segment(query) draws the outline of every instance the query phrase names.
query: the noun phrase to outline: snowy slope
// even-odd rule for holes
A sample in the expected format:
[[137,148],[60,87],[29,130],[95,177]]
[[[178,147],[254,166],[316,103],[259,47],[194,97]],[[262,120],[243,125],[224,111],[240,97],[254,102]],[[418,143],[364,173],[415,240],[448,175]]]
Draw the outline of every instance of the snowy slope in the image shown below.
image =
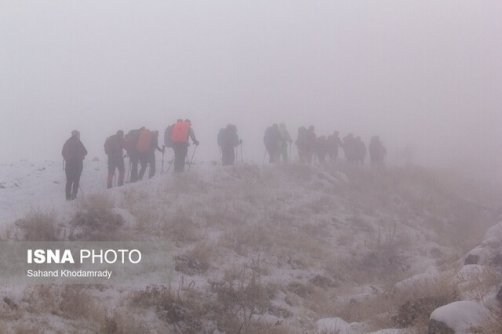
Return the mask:
[[[285,332],[328,332],[367,333],[384,329],[389,333],[398,333],[403,325],[420,332],[423,328],[419,319],[429,319],[425,311],[414,320],[403,317],[402,306],[409,302],[430,300],[454,290],[449,279],[466,252],[480,242],[485,230],[493,221],[482,208],[464,200],[449,187],[441,184],[434,173],[417,168],[394,168],[386,170],[374,170],[340,164],[336,166],[310,167],[295,164],[263,167],[248,165],[226,168],[201,164],[183,175],[161,174],[150,180],[110,190],[105,189],[105,162],[86,161],[82,182],[81,199],[74,202],[64,201],[64,175],[61,165],[53,162],[31,163],[23,161],[0,166],[0,219],[5,227],[31,210],[55,211],[59,224],[64,226],[82,207],[82,203],[98,194],[102,200],[111,201],[114,212],[119,212],[130,223],[120,231],[125,237],[135,240],[163,240],[174,245],[175,275],[168,285],[182,292],[180,299],[165,297],[174,309],[182,308],[184,313],[173,316],[170,310],[159,310],[161,292],[149,293],[145,287],[86,289],[83,294],[102,302],[103,312],[117,321],[125,317],[148,328],[145,332],[163,332],[183,328],[182,332],[232,333],[236,326],[244,328],[250,333],[263,333],[281,329]],[[36,297],[38,291],[27,296],[23,290],[11,295],[2,289],[18,306],[18,319],[4,324],[5,328],[12,329],[34,319],[21,301]],[[60,319],[38,308],[35,322],[43,321],[68,328],[80,328],[82,319],[60,311]],[[106,325],[106,321],[90,312],[85,319],[90,332]],[[447,303],[458,297],[446,294]],[[142,300],[131,306],[131,300]]]

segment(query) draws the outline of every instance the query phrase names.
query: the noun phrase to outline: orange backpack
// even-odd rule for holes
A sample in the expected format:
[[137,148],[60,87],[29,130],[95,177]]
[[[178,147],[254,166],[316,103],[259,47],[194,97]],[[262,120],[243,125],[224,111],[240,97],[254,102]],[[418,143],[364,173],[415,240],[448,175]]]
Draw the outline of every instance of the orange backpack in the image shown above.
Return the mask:
[[146,129],[142,129],[140,132],[138,141],[136,147],[139,152],[147,152],[151,147],[152,136],[152,132],[150,130]]
[[173,127],[171,133],[171,138],[173,143],[184,143],[188,141],[188,138],[190,126],[188,122],[184,121],[180,121],[182,122],[177,122]]

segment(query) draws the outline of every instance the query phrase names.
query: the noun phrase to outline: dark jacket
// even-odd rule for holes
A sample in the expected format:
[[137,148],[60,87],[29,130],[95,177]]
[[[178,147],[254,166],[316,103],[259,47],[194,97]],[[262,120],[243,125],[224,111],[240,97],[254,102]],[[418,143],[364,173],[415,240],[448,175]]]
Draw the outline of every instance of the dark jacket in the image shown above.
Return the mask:
[[232,149],[236,147],[240,144],[240,141],[237,132],[237,128],[234,126],[227,126],[226,128],[222,129],[219,131],[217,141],[218,141],[218,145],[223,148],[232,148]]
[[78,137],[71,136],[65,143],[62,150],[62,154],[65,161],[82,161],[88,153],[86,149]]
[[125,144],[124,138],[116,134],[109,137],[107,139],[104,146],[105,152],[110,158],[121,158],[123,155],[123,151]]

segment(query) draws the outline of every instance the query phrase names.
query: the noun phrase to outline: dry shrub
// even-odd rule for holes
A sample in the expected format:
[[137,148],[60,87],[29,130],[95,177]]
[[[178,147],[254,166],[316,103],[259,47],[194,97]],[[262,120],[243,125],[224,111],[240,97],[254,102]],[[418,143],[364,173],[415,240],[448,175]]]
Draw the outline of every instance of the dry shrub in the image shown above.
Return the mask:
[[151,332],[150,329],[149,323],[143,320],[139,319],[133,314],[129,312],[115,312],[110,316],[105,316],[102,321],[100,327],[100,333],[113,334],[128,334],[147,333]]
[[55,241],[62,240],[62,230],[58,226],[56,216],[54,212],[46,213],[35,211],[28,214],[25,218],[17,220],[15,224],[21,233],[15,239],[30,241]]
[[219,245],[231,249],[237,253],[238,255],[245,256],[252,252],[259,252],[269,250],[275,241],[270,235],[270,229],[265,225],[247,225],[243,226],[239,225],[237,226],[231,226],[219,240]]
[[414,327],[425,332],[428,325],[430,314],[437,308],[441,306],[446,305],[459,299],[459,291],[450,274],[446,273],[437,278],[414,284],[413,289],[407,289],[391,292],[390,295],[394,308],[398,306],[397,310],[392,318],[393,325],[403,328]]
[[[14,333],[19,334],[43,334],[46,330],[42,328],[40,324],[27,324],[23,323],[23,324],[16,325],[13,329]],[[2,333],[10,333],[7,331],[2,331]]]
[[183,245],[188,243],[192,243],[198,241],[202,239],[201,227],[195,222],[192,219],[189,215],[179,210],[173,217],[165,217],[161,223],[162,227],[163,236],[173,241],[178,245]]
[[411,245],[411,241],[407,236],[398,234],[395,227],[385,232],[379,231],[376,239],[367,244],[369,251],[360,261],[359,264],[372,278],[374,282],[376,278],[388,282],[391,277],[398,281],[410,267],[407,257],[404,255]]
[[81,208],[72,219],[69,223],[71,227],[69,239],[72,240],[107,241],[124,240],[124,235],[120,234],[119,230],[124,224],[124,220],[121,215],[117,214],[112,211],[113,207],[113,202],[105,196],[101,195],[89,195],[86,199],[81,202]]
[[270,306],[270,301],[276,292],[276,287],[263,285],[260,281],[259,275],[254,271],[245,268],[241,269],[235,268],[226,272],[222,281],[211,283],[211,289],[216,295],[216,302],[213,306],[218,327],[219,330],[228,333],[253,333],[254,321],[254,316],[266,313]]
[[347,303],[334,303],[335,296],[327,294],[317,294],[317,307],[315,311],[322,315],[340,317],[349,322],[359,322],[364,321],[370,325],[373,330],[396,327],[408,328],[422,333],[426,332],[430,313],[438,307],[457,301],[459,294],[450,274],[444,274],[438,278],[415,283],[412,288],[408,288],[401,290],[392,287],[380,293],[376,291],[374,295],[370,295],[364,300],[352,300]]
[[194,285],[191,283],[186,286],[182,280],[177,291],[173,291],[170,287],[160,286],[148,286],[145,290],[133,293],[131,297],[131,305],[143,308],[154,308],[158,318],[164,321],[171,326],[175,331],[183,333],[199,333],[203,328],[202,320],[207,313],[209,308],[203,300],[207,299],[194,289]]
[[314,267],[320,262],[324,262],[325,260],[333,257],[333,246],[327,236],[322,238],[316,233],[319,231],[307,228],[311,233],[306,233],[303,229],[303,225],[297,228],[286,223],[282,224],[272,224],[264,227],[262,233],[266,235],[270,245],[270,251],[273,255],[280,256],[279,261],[291,264],[292,260],[298,263],[299,268],[309,266]]
[[35,285],[24,290],[24,293],[22,301],[28,303],[27,311],[31,313],[40,313],[44,312],[53,313],[58,313],[59,303],[59,294],[60,292],[58,286],[51,284],[43,284],[41,285]]
[[129,187],[124,193],[122,198],[121,207],[126,208],[135,218],[138,223],[138,229],[140,229],[142,233],[148,234],[152,234],[156,232],[152,228],[158,221],[158,208],[154,202],[148,200],[153,195],[145,190],[134,187]]
[[[1,319],[4,321],[13,321],[18,320],[23,317],[23,312],[20,306],[17,302],[10,298],[6,296],[5,296],[0,303],[0,309]],[[2,326],[2,322],[0,320],[0,333],[4,333],[1,330]]]
[[491,316],[481,327],[482,329],[481,333],[484,334],[498,334],[502,333],[502,311],[499,311]]
[[[404,235],[397,234],[393,228],[389,231],[384,233],[378,233],[377,237],[373,240],[366,242],[366,249],[364,254],[353,253],[347,256],[337,258],[333,256],[326,257],[323,266],[330,277],[334,278],[338,281],[348,281],[360,284],[364,284],[369,283],[374,284],[380,282],[386,284],[391,284],[405,278],[410,266],[408,259],[405,255],[412,245],[408,237]],[[348,239],[352,238],[350,234],[346,238]]]
[[216,250],[215,246],[208,243],[203,242],[196,245],[193,249],[182,255],[176,256],[175,261],[175,270],[184,274],[191,276],[197,274],[203,274],[209,269],[212,258]]
[[483,266],[481,272],[475,275],[470,275],[468,279],[464,282],[459,283],[461,290],[462,295],[474,300],[481,301],[496,287],[500,284],[501,279],[501,275],[491,267]]
[[70,319],[83,319],[97,323],[102,321],[102,309],[88,293],[88,286],[84,285],[63,285],[43,284],[34,286],[30,289],[25,291],[23,301],[29,303],[28,312],[33,313],[46,313],[58,315]]
[[77,284],[73,285],[65,285],[62,289],[60,296],[59,307],[60,312],[66,317],[74,319],[81,319],[81,318],[98,323],[102,321],[103,317],[103,308],[96,302],[94,298],[89,295],[88,291],[88,286]]

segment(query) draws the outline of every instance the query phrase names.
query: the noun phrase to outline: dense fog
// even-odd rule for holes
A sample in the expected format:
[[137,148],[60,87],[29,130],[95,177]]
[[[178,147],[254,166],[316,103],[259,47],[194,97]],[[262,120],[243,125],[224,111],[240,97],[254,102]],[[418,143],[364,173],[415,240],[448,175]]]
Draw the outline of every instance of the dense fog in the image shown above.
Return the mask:
[[243,142],[244,159],[261,163],[263,155],[263,132],[270,123],[285,122],[293,136],[301,125],[314,125],[318,134],[329,134],[338,129],[342,135],[352,132],[368,140],[371,135],[380,134],[392,158],[398,159],[404,147],[412,148],[417,162],[447,166],[463,166],[495,176],[498,156],[502,153],[500,95],[502,87],[501,28],[502,2],[497,0],[475,1],[462,0],[418,1],[387,0],[383,1],[241,1],[229,0],[207,1],[62,1],[32,1],[2,0],[0,4],[0,109],[2,121],[0,161],[60,159],[61,146],[73,129],[79,129],[90,156],[104,157],[103,141],[118,129],[127,130],[144,126],[162,131],[178,118],[190,118],[201,143],[198,159],[215,160],[219,158],[216,136],[219,129],[229,123],[236,124]]

